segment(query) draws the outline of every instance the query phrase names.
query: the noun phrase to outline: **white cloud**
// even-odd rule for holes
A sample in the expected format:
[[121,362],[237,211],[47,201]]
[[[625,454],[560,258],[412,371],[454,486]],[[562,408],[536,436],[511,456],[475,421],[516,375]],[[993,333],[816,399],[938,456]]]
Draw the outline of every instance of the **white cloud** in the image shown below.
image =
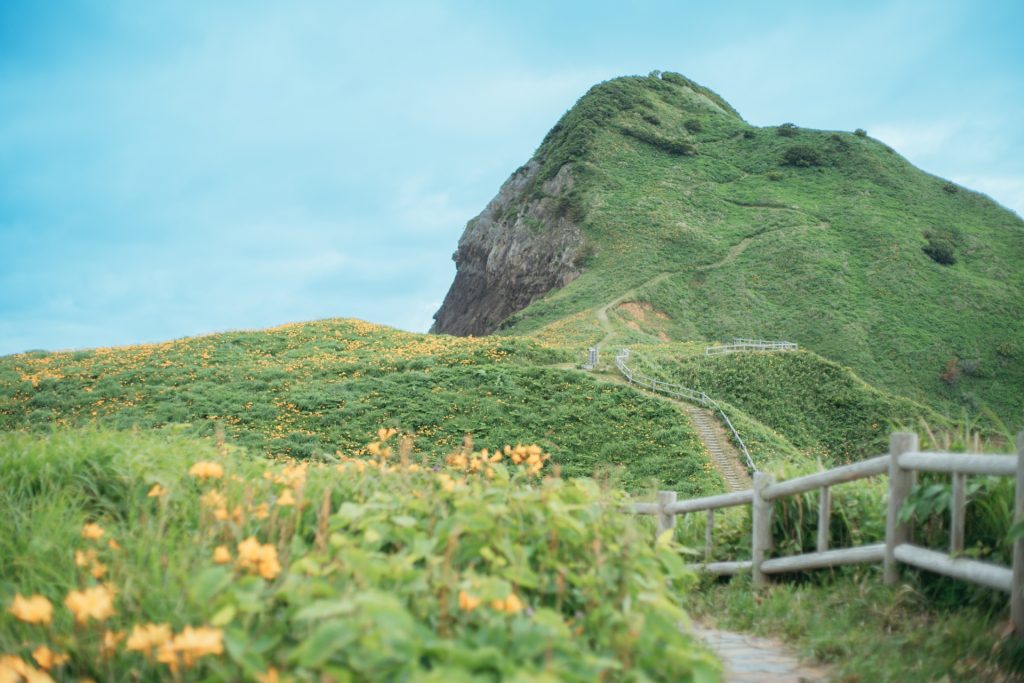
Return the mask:
[[952,120],[915,123],[885,123],[872,125],[868,131],[871,136],[884,142],[909,159],[921,158],[948,152],[953,142],[964,130],[964,122]]
[[1016,212],[1019,216],[1024,217],[1024,176],[972,175],[954,175],[952,179],[965,187],[985,193],[1003,205]]

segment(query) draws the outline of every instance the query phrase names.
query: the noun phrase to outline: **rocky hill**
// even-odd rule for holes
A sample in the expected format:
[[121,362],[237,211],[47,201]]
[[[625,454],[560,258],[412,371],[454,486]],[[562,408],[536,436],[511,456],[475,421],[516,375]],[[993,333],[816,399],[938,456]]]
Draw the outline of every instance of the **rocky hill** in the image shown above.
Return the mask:
[[1024,221],[986,197],[920,170],[860,129],[852,133],[804,129],[789,123],[763,128],[749,125],[718,95],[678,74],[654,72],[651,76],[618,78],[593,87],[552,129],[528,164],[517,170],[480,216],[470,222],[454,256],[459,270],[432,331],[453,334],[572,335],[582,343],[594,343],[604,334],[589,313],[621,298],[620,305],[641,304],[657,330],[633,320],[629,327],[664,341],[760,336],[790,339],[854,369],[870,382],[950,412],[996,415],[1013,429],[1024,421],[1024,281]]

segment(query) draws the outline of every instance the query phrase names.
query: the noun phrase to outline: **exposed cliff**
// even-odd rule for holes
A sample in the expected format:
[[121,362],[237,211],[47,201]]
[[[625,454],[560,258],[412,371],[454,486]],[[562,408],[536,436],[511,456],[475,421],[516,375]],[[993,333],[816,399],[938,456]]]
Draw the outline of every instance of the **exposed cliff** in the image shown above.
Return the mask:
[[457,266],[456,277],[435,319],[431,332],[459,335],[485,335],[495,330],[506,317],[524,308],[551,290],[564,286],[580,275],[581,230],[573,218],[571,195],[574,183],[570,164],[563,165],[551,179],[538,184],[538,175],[542,166],[536,157],[515,172],[502,186],[497,195],[478,216],[469,222],[453,257]]

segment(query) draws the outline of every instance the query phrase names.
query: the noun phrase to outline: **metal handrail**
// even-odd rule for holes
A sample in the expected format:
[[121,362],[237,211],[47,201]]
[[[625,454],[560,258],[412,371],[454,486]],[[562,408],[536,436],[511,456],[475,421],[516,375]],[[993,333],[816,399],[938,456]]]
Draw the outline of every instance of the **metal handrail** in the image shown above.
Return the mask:
[[786,341],[780,341],[734,338],[731,344],[719,345],[705,347],[705,355],[722,355],[739,351],[751,350],[764,351],[794,351],[799,349],[798,344]]

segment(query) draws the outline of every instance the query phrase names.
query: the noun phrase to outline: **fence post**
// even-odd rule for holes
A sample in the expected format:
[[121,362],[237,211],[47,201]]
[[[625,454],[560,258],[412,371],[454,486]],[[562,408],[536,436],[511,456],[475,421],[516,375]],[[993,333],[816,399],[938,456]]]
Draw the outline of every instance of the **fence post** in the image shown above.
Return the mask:
[[657,501],[659,508],[657,515],[657,537],[660,537],[666,531],[674,529],[675,525],[675,514],[665,512],[665,507],[670,504],[676,502],[677,496],[677,492],[673,491],[658,491]]
[[705,534],[705,563],[710,563],[712,555],[713,532],[714,518],[714,508],[712,508],[707,510],[707,514]]
[[957,472],[952,474],[952,494],[950,506],[950,553],[955,555],[964,551],[965,528],[966,482],[966,474]]
[[830,506],[831,500],[830,491],[830,487],[826,486],[820,487],[819,511],[817,537],[817,552],[823,552],[828,550],[830,530]]
[[[1018,635],[1024,637],[1024,536],[1018,536],[1013,545],[1011,596],[1011,618]],[[1014,513],[1014,524],[1021,523],[1024,519],[1024,431],[1017,434],[1017,466]]]
[[918,451],[918,437],[915,433],[897,432],[890,435],[889,496],[887,511],[886,534],[884,565],[884,584],[895,585],[899,577],[897,564],[894,554],[895,547],[910,540],[910,527],[908,523],[899,521],[899,513],[913,485],[914,473],[900,467],[898,463],[899,454]]
[[754,587],[762,587],[768,585],[767,577],[761,570],[761,565],[771,544],[771,523],[772,503],[763,497],[763,491],[775,480],[771,474],[756,471],[753,475],[752,526],[752,578]]

